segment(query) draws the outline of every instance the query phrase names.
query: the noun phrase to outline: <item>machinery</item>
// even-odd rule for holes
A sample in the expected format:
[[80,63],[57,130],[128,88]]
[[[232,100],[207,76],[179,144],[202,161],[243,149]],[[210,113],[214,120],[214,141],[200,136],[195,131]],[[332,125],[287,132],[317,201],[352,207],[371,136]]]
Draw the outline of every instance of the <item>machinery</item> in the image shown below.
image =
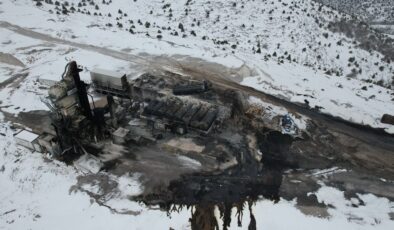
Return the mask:
[[95,108],[93,103],[93,109],[88,96],[90,96],[87,91],[88,85],[80,79],[79,72],[83,70],[78,68],[76,61],[68,63],[62,76],[62,80],[49,88],[48,94],[49,96],[42,101],[52,110],[51,116],[52,124],[56,133],[58,146],[60,151],[53,154],[58,157],[62,157],[66,155],[76,155],[86,153],[84,146],[84,142],[95,142],[100,139],[104,139],[105,123],[104,118],[105,108]]
[[67,64],[61,80],[49,88],[47,97],[41,100],[51,109],[51,121],[54,131],[50,136],[41,139],[41,145],[43,149],[64,160],[71,160],[84,154],[90,153],[97,156],[109,146],[127,146],[132,143],[137,144],[147,142],[155,142],[166,133],[170,135],[183,135],[192,131],[195,135],[207,135],[231,115],[231,109],[226,105],[218,101],[216,97],[197,98],[210,89],[208,82],[185,79],[178,76],[154,76],[146,73],[129,83],[125,74],[101,69],[95,69],[90,72],[92,84],[87,84],[81,80],[79,73],[83,70],[77,67],[77,62],[73,61]]
[[180,84],[176,85],[173,89],[173,94],[176,95],[188,95],[202,93],[207,91],[208,89],[208,85],[207,81],[197,82],[199,81],[191,81],[186,84]]
[[121,97],[128,97],[129,95],[129,84],[127,80],[126,75],[121,73],[111,71],[97,68],[95,68],[90,72],[93,85],[94,89],[98,92],[102,93],[103,94],[111,95]]

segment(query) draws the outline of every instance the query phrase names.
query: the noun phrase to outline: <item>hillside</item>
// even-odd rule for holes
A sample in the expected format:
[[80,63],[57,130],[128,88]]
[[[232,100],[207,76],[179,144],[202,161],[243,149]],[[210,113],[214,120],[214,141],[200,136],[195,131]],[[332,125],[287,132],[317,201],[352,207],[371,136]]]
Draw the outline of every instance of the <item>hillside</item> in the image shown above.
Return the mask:
[[275,61],[279,64],[288,63],[294,63],[308,67],[318,72],[340,77],[347,76],[380,84],[389,88],[393,83],[393,65],[383,61],[385,56],[372,50],[368,52],[358,47],[359,43],[340,34],[330,32],[329,23],[351,18],[311,1],[242,1],[237,3],[230,1],[187,1],[183,3],[170,1],[130,1],[128,7],[117,1],[75,1],[40,1],[36,5],[45,10],[57,15],[67,21],[82,15],[89,15],[96,23],[91,25],[102,29],[130,31],[130,41],[134,35],[141,35],[185,46],[190,42],[201,47],[214,47],[216,52],[221,54],[254,55],[254,59]]
[[359,17],[375,28],[385,33],[394,34],[394,6],[391,1],[383,0],[315,0],[333,8],[355,16]]
[[[334,5],[325,6],[315,0],[22,0],[0,0],[0,180],[3,186],[0,192],[0,229],[190,229],[193,218],[208,217],[208,223],[217,221],[220,229],[239,229],[256,226],[260,229],[394,229],[394,213],[391,146],[393,142],[394,126],[381,123],[382,114],[394,114],[394,39],[371,28],[371,22],[383,22],[371,16],[380,14],[386,18],[391,16],[379,11],[379,5],[365,17],[355,17],[353,11],[336,11]],[[48,108],[41,100],[48,95],[49,84],[61,80],[66,64],[74,59],[81,69],[81,80],[91,84],[90,71],[95,68],[102,68],[126,74],[130,83],[145,72],[163,78],[150,84],[162,84],[161,80],[174,75],[183,79],[208,80],[224,93],[216,97],[209,88],[207,96],[223,99],[224,105],[234,97],[247,92],[244,103],[252,103],[246,120],[263,120],[267,125],[283,126],[282,117],[290,117],[302,134],[293,138],[279,131],[272,131],[264,126],[257,126],[263,139],[255,139],[248,125],[242,130],[246,135],[242,136],[238,129],[214,130],[224,136],[216,139],[204,132],[194,146],[190,142],[190,133],[185,134],[182,139],[191,149],[204,146],[218,154],[226,153],[228,149],[238,154],[236,161],[249,162],[249,151],[238,151],[238,147],[263,146],[256,154],[285,162],[287,167],[272,165],[278,173],[279,198],[267,199],[260,195],[254,200],[246,193],[244,201],[225,208],[217,205],[196,212],[198,206],[168,204],[167,210],[156,202],[158,198],[153,194],[153,204],[136,201],[135,197],[143,194],[149,181],[170,183],[166,173],[180,171],[173,165],[188,169],[201,167],[200,156],[207,152],[195,153],[196,159],[175,151],[167,154],[165,147],[149,148],[155,145],[148,141],[146,145],[130,144],[124,165],[117,157],[118,151],[108,151],[109,165],[96,174],[55,159],[50,155],[32,151],[17,144],[14,137],[17,132],[32,125],[39,127],[46,125],[42,116],[48,118]],[[186,190],[185,195],[204,197],[205,192],[211,190],[205,184],[211,183],[220,187],[230,184],[233,175],[227,174],[212,181],[203,178],[190,181],[190,187],[203,191],[197,194]],[[116,109],[129,118],[134,118],[135,102],[129,98],[132,106]],[[230,194],[242,187],[239,191],[256,190],[247,183],[236,187],[229,187]],[[307,165],[297,164],[295,152],[306,159]],[[235,116],[233,123],[225,124],[231,128],[244,122]],[[270,170],[271,164],[258,163],[259,170]],[[357,2],[347,0],[345,10]],[[253,167],[244,164],[239,170],[246,171]],[[216,196],[226,199],[220,189]],[[118,174],[107,168],[122,169]],[[168,137],[177,137],[182,135],[169,133]],[[266,186],[255,186],[257,190],[264,190]],[[369,0],[383,4],[385,0]],[[246,181],[244,177],[238,177],[238,181]],[[263,179],[253,175],[252,179]],[[112,136],[112,130],[105,135]],[[382,171],[386,174],[373,174]]]
[[[238,82],[268,93],[285,98],[290,101],[304,103],[309,106],[354,122],[387,129],[393,128],[380,123],[380,119],[383,114],[393,111],[393,73],[392,51],[391,40],[382,35],[377,36],[372,45],[365,44],[365,38],[370,37],[369,32],[363,33],[362,40],[343,29],[340,25],[347,23],[344,28],[358,28],[351,17],[311,1],[202,1],[130,1],[126,4],[119,1],[89,1],[85,0],[59,1],[3,1],[1,20],[11,22],[21,27],[30,28],[34,31],[46,34],[54,38],[79,43],[108,48],[131,54],[169,55],[173,60],[171,68],[186,60],[183,56],[193,57],[215,62],[233,68],[224,74]],[[43,55],[34,58],[34,62],[48,63],[47,56]],[[15,50],[12,54],[21,60],[25,59],[27,55]],[[85,57],[76,56],[72,52],[67,54],[78,60]],[[47,71],[40,71],[38,75],[49,77]],[[66,63],[57,60],[59,68]],[[3,27],[13,27],[3,23]],[[12,7],[12,11],[3,10]]]

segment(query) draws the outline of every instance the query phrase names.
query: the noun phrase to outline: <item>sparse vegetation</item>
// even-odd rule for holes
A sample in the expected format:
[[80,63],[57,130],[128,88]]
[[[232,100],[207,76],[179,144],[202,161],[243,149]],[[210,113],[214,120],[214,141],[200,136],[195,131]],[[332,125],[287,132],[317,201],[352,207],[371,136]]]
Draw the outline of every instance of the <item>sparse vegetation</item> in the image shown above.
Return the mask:
[[[208,45],[213,43],[218,50],[229,53],[240,52],[249,52],[255,55],[261,55],[261,60],[267,61],[274,58],[279,64],[290,63],[297,63],[328,75],[340,76],[350,74],[361,78],[370,79],[375,83],[383,78],[387,79],[382,83],[390,85],[386,76],[393,73],[393,66],[385,64],[391,62],[393,50],[393,40],[376,34],[366,25],[358,22],[356,18],[348,18],[332,9],[313,2],[287,1],[280,2],[264,1],[258,4],[253,1],[238,2],[234,1],[224,5],[217,2],[207,1],[205,8],[197,8],[201,3],[190,0],[186,1],[183,8],[179,8],[173,3],[163,0],[157,8],[149,7],[145,9],[138,8],[143,3],[135,1],[129,2],[136,5],[139,13],[130,15],[130,11],[118,7],[111,11],[107,6],[113,4],[111,0],[94,1],[90,0],[80,0],[71,4],[66,1],[35,0],[35,4],[46,3],[58,15],[67,15],[77,13],[97,16],[106,15],[106,21],[103,26],[121,30],[129,31],[130,36],[144,36],[160,39],[166,36],[179,36],[185,39],[199,39]],[[245,22],[237,24],[231,22],[241,13],[250,13],[254,15],[264,15],[266,23]],[[362,59],[358,46],[369,52],[372,58]],[[227,15],[218,10],[221,7],[228,7]],[[305,21],[299,21],[295,15],[304,15]],[[383,56],[376,56],[376,51],[381,52]],[[370,60],[375,60],[372,68]],[[341,50],[332,53],[328,50]],[[349,62],[342,62],[342,57]],[[304,30],[298,30],[301,26]],[[265,42],[263,47],[261,41]]]

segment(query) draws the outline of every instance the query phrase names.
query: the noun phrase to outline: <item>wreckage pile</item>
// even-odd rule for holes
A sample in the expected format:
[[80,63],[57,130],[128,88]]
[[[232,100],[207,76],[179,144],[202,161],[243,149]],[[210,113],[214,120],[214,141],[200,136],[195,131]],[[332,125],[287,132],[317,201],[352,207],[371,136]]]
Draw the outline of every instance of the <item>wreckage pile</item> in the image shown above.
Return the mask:
[[[160,76],[144,74],[129,83],[125,74],[99,69],[91,70],[91,85],[87,84],[80,79],[79,72],[81,71],[75,62],[71,62],[66,67],[61,80],[49,88],[47,97],[41,100],[50,108],[52,125],[44,128],[41,132],[40,144],[43,152],[47,152],[56,157],[61,158],[68,155],[80,155],[88,153],[98,156],[103,142],[111,141],[115,144],[124,144],[132,139],[136,144],[142,139],[154,142],[158,138],[166,132],[181,135],[196,133],[207,135],[230,118],[232,111],[231,104],[221,102],[214,98],[208,100],[199,98],[197,96],[211,91],[208,81],[188,80],[176,75]],[[161,135],[155,135],[160,131]]]
[[[126,74],[100,69],[91,70],[91,84],[87,84],[80,79],[79,72],[81,71],[75,62],[70,62],[66,67],[61,80],[49,88],[47,97],[42,100],[50,109],[52,125],[44,128],[40,131],[39,143],[43,152],[48,152],[52,155],[59,158],[69,155],[81,155],[89,153],[98,156],[103,150],[104,143],[110,142],[114,144],[124,145],[131,141],[135,144],[140,144],[145,141],[155,142],[166,134],[170,136],[177,135],[187,135],[192,136],[206,135],[217,136],[232,119],[241,110],[250,119],[251,114],[256,117],[263,113],[263,109],[248,104],[247,97],[237,91],[219,88],[204,80],[200,81],[171,73],[160,76],[145,73],[129,82]],[[243,126],[237,127],[242,130]]]
[[[264,107],[257,108],[248,102],[249,96],[240,91],[216,85],[205,80],[198,80],[168,72],[160,75],[144,74],[131,80],[124,74],[100,69],[91,70],[91,85],[80,80],[80,70],[74,61],[67,65],[61,81],[49,88],[48,96],[42,100],[50,109],[51,125],[46,126],[39,132],[38,143],[40,150],[68,163],[73,163],[83,170],[94,172],[104,170],[114,172],[139,172],[147,174],[159,173],[162,179],[152,186],[151,193],[157,195],[157,187],[179,184],[175,182],[181,175],[199,172],[223,172],[227,169],[226,175],[235,175],[245,183],[267,184],[264,175],[270,176],[267,170],[262,173],[262,157],[257,139],[260,132],[269,133],[273,126],[263,117]],[[220,186],[221,177],[213,177],[198,179],[211,186]],[[276,118],[278,122],[277,132],[281,131],[280,123],[286,121],[286,128],[291,120],[288,116],[284,119]],[[187,159],[189,165],[192,161],[194,166],[185,168],[182,164],[178,164],[179,159]],[[230,193],[239,184],[233,182],[225,188]],[[189,181],[183,188],[194,190],[193,181]],[[256,176],[263,179],[256,182]]]
[[[79,73],[80,69],[74,61],[67,65],[61,81],[49,88],[48,96],[42,100],[50,109],[50,123],[41,123],[39,128],[32,127],[33,133],[25,130],[14,136],[18,143],[35,151],[47,152],[56,158],[75,165],[80,169],[96,173],[102,171],[119,176],[135,174],[142,175],[144,191],[140,196],[132,198],[170,210],[175,205],[197,206],[202,205],[222,207],[224,213],[229,213],[233,206],[242,205],[245,200],[252,202],[262,196],[278,201],[283,172],[289,169],[307,169],[329,168],[339,164],[343,168],[361,169],[379,169],[389,168],[390,161],[385,158],[391,156],[392,148],[375,148],[345,133],[329,130],[326,126],[310,120],[303,120],[304,116],[297,113],[289,114],[288,110],[282,107],[257,93],[222,84],[175,74],[168,72],[157,74],[144,73],[136,78],[114,72],[96,69],[91,72],[91,85],[80,80]],[[384,159],[379,161],[370,161],[376,154]],[[371,148],[371,154],[364,152]],[[355,147],[357,142],[362,147]]]
[[148,103],[147,107],[144,110],[144,116],[154,116],[158,118],[165,119],[170,123],[176,123],[179,128],[177,129],[179,134],[183,134],[187,128],[207,133],[212,126],[214,121],[221,122],[225,119],[224,115],[226,108],[224,107],[215,106],[209,103],[184,101],[174,98],[170,98],[165,100],[154,100]]

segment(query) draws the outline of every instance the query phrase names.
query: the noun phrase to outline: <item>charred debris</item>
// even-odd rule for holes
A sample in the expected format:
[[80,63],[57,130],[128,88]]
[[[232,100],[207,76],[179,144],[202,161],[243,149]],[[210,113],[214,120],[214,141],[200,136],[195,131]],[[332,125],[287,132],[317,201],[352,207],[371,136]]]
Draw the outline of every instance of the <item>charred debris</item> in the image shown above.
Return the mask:
[[[187,95],[197,95],[209,91],[208,82],[204,81],[182,80],[175,77],[158,77],[148,74],[143,75],[129,83],[125,74],[95,68],[91,73],[91,85],[87,84],[80,79],[79,72],[81,71],[75,62],[70,62],[67,66],[61,81],[50,87],[47,98],[43,100],[51,110],[53,130],[53,140],[57,140],[48,146],[43,146],[45,150],[57,157],[64,158],[68,155],[78,155],[88,153],[98,155],[100,151],[100,143],[110,141],[116,145],[120,145],[131,142],[135,144],[141,144],[155,141],[162,138],[167,133],[182,135],[190,133],[209,135],[231,116],[231,109],[228,104],[196,97],[191,97]],[[93,153],[87,149],[94,149]],[[177,97],[181,94],[185,97]]]
[[[184,76],[170,72],[146,73],[134,78],[121,73],[99,69],[91,70],[91,83],[83,82],[79,75],[81,71],[76,62],[70,62],[66,67],[61,80],[49,88],[47,97],[41,99],[50,109],[49,116],[37,114],[33,118],[25,116],[24,120],[44,121],[39,126],[26,124],[33,132],[25,130],[14,136],[17,143],[33,150],[50,154],[55,158],[87,171],[87,175],[107,175],[96,173],[104,171],[119,176],[137,172],[144,187],[143,193],[133,199],[151,205],[158,205],[169,212],[185,207],[196,207],[191,220],[193,226],[217,225],[212,218],[214,207],[218,207],[227,227],[230,220],[231,208],[236,207],[240,214],[246,203],[251,204],[261,197],[276,200],[284,196],[288,199],[296,198],[302,190],[303,195],[319,187],[315,182],[297,185],[289,182],[288,173],[335,167],[341,167],[389,178],[392,174],[391,160],[392,152],[391,137],[383,136],[371,137],[370,132],[331,118],[327,122],[335,122],[332,126],[324,122],[327,117],[300,109],[313,118],[304,120],[303,129],[297,128],[299,113],[285,114],[273,110],[274,104],[286,104],[271,100],[267,96],[245,88],[221,83],[218,79],[210,81],[203,77]],[[262,99],[259,104],[251,101],[251,95]],[[390,122],[390,117],[385,115],[384,122]],[[378,147],[375,143],[384,138]],[[361,134],[356,138],[354,132]],[[287,104],[286,108],[295,108]]]
[[[126,145],[130,143],[137,145],[142,145],[160,140],[167,136],[185,139],[197,137],[200,139],[220,137],[226,126],[240,124],[232,129],[248,129],[247,125],[254,124],[245,124],[244,113],[250,114],[254,112],[248,105],[247,96],[238,91],[220,88],[205,80],[199,81],[172,73],[167,73],[162,76],[156,76],[146,73],[130,81],[127,78],[125,74],[101,69],[95,69],[91,71],[91,83],[88,84],[81,80],[79,74],[82,70],[78,68],[76,61],[67,64],[61,80],[49,88],[47,97],[41,100],[50,108],[51,114],[52,126],[45,128],[39,140],[43,152],[47,152],[60,159],[66,159],[70,156],[76,156],[88,153],[97,156],[101,153],[103,143],[110,142],[114,145]],[[178,148],[182,143],[174,143]]]
[[[195,79],[169,72],[155,75],[147,73],[130,80],[125,74],[99,69],[91,70],[91,84],[86,84],[78,75],[82,71],[74,61],[67,65],[60,81],[49,88],[47,97],[41,99],[50,109],[51,125],[43,128],[36,140],[43,152],[47,152],[57,159],[76,164],[83,170],[94,172],[104,171],[119,172],[120,167],[124,171],[153,173],[156,169],[164,178],[160,181],[146,187],[146,191],[142,196],[135,198],[151,204],[160,204],[168,209],[172,204],[194,205],[203,203],[212,204],[224,199],[229,203],[240,203],[245,197],[256,198],[262,195],[272,198],[277,198],[281,180],[281,166],[293,141],[303,139],[306,134],[300,131],[289,116],[264,117],[264,108],[258,107],[249,103],[249,95],[238,90],[217,85],[213,82]],[[152,158],[167,156],[161,163],[167,166],[158,168],[149,162]],[[191,167],[178,166],[174,163],[181,157],[186,158]],[[138,165],[138,160],[145,157],[149,163]],[[136,161],[137,163],[123,163],[126,161]]]

